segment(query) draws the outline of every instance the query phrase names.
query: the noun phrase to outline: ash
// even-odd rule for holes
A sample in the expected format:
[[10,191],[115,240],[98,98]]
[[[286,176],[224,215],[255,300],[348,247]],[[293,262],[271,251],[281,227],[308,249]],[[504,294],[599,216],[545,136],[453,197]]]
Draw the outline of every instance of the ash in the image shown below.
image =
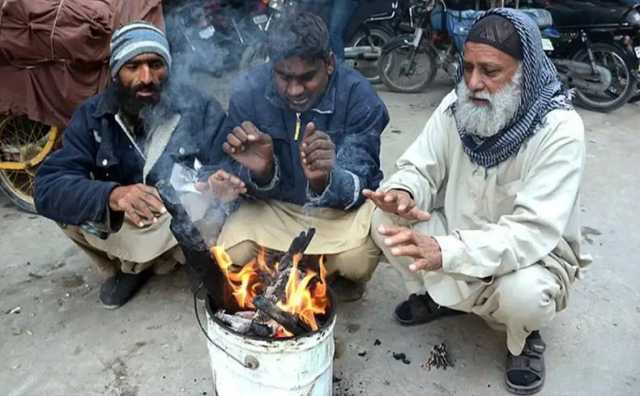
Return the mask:
[[442,343],[434,346],[430,352],[428,359],[421,366],[430,370],[434,368],[447,370],[447,367],[454,367],[453,363],[451,362],[446,344],[443,341]]

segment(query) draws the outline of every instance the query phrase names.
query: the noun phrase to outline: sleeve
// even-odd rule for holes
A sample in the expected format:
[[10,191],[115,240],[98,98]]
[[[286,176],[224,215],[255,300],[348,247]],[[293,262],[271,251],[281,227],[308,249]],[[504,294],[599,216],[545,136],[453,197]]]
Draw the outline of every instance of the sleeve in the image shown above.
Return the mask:
[[365,199],[361,192],[363,188],[376,189],[381,178],[380,163],[380,136],[389,121],[388,113],[385,105],[369,85],[360,84],[356,90],[356,94],[351,97],[347,112],[348,118],[344,137],[336,153],[336,163],[330,174],[329,181],[324,191],[316,195],[307,184],[307,198],[313,205],[348,210],[361,205]]
[[515,198],[512,212],[503,216],[494,224],[488,224],[477,230],[456,230],[450,235],[436,238],[442,250],[444,272],[464,275],[476,278],[499,276],[533,264],[547,255],[559,244],[573,208],[578,204],[578,198],[585,160],[585,152],[582,122],[576,114],[576,121],[560,122],[541,145],[530,155],[521,184]]
[[88,112],[86,105],[76,112],[64,134],[64,143],[62,148],[52,153],[39,168],[36,174],[34,200],[38,213],[55,221],[73,225],[81,225],[85,223],[92,223],[101,224],[110,231],[115,232],[122,223],[122,213],[110,213],[108,206],[109,194],[119,183],[95,180],[92,175],[95,169],[95,161],[97,150],[97,143],[88,129],[85,117]]
[[448,146],[447,131],[450,127],[446,125],[444,120],[446,108],[446,102],[441,105],[433,114],[418,137],[401,156],[396,163],[397,171],[383,184],[382,189],[386,191],[393,189],[407,190],[412,196],[418,208],[432,212],[438,192],[446,180],[448,164],[447,156]]

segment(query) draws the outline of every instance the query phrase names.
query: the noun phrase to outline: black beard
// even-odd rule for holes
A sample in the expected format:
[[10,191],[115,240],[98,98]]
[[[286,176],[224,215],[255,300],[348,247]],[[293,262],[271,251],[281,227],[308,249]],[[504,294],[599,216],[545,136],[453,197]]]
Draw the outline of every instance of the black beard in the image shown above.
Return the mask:
[[[158,103],[160,99],[160,94],[165,84],[166,80],[161,82],[160,84],[138,85],[130,87],[125,87],[118,78],[114,83],[116,94],[119,104],[120,109],[129,116],[138,117],[139,114],[147,109],[152,107]],[[158,94],[151,97],[145,98],[140,98],[136,96],[137,92],[143,89],[151,90]]]

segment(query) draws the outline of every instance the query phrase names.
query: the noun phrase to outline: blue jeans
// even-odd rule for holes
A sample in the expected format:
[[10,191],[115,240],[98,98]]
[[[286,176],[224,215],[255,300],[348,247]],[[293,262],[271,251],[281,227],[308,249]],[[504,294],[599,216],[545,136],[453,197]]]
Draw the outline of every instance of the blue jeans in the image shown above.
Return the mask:
[[332,6],[329,17],[329,24],[330,46],[338,61],[342,61],[344,58],[344,40],[343,36],[346,28],[358,5],[359,1],[357,0],[333,0]]

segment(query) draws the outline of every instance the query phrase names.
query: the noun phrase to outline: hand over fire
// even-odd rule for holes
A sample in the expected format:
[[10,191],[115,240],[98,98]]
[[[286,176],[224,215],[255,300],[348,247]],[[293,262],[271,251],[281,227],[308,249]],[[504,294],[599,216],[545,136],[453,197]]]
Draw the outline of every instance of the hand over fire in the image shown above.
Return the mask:
[[270,135],[263,133],[252,122],[246,121],[239,126],[233,129],[231,133],[227,135],[227,140],[223,145],[223,150],[229,155],[251,172],[253,178],[261,184],[268,182],[271,178],[273,174],[273,144]]
[[312,190],[317,193],[321,193],[326,187],[329,180],[330,173],[334,166],[336,161],[335,146],[328,134],[322,131],[317,130],[314,123],[308,123],[305,128],[300,153],[304,173]]
[[225,203],[235,200],[239,195],[247,192],[245,184],[241,179],[223,170],[218,170],[209,177],[206,182],[198,182],[195,186],[197,190],[201,192],[210,191],[213,193],[216,198]]
[[111,210],[125,212],[125,219],[140,227],[145,227],[157,222],[157,217],[167,212],[157,190],[153,187],[148,186],[144,184],[136,184],[127,186],[120,186],[113,189],[109,196],[109,206]]
[[400,189],[392,189],[385,192],[383,191],[374,191],[364,188],[363,193],[364,196],[374,202],[375,205],[382,210],[389,213],[395,214],[403,218],[414,221],[427,221],[432,217],[429,213],[418,208],[408,192]]
[[422,234],[416,231],[406,227],[387,225],[381,225],[378,229],[379,233],[385,236],[384,242],[394,256],[406,256],[414,259],[414,262],[408,268],[414,272],[421,270],[430,271],[434,271],[442,268],[442,256],[440,246],[436,240],[430,236]]

